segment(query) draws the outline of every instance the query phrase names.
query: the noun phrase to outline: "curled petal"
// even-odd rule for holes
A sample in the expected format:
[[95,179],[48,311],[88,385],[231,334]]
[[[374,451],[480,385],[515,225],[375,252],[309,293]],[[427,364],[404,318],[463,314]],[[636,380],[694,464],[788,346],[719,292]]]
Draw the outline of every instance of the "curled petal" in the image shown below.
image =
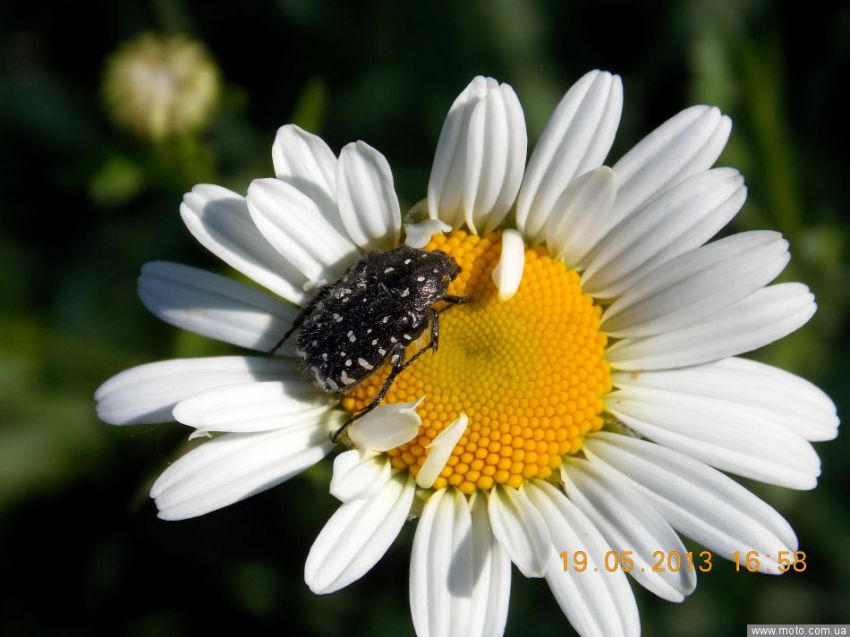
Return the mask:
[[501,301],[506,301],[513,297],[517,292],[522,280],[525,258],[525,245],[521,236],[516,230],[506,229],[502,234],[502,248],[499,262],[492,272],[492,278],[498,289],[498,296]]
[[417,401],[406,403],[392,403],[377,408],[354,422],[348,429],[349,438],[358,448],[376,451],[387,451],[412,440],[416,435],[422,420],[415,410],[425,398],[424,396]]
[[417,485],[422,488],[431,488],[446,464],[452,452],[460,439],[466,431],[468,424],[468,417],[463,412],[457,419],[438,434],[428,446],[429,452],[416,477]]
[[451,226],[438,219],[428,219],[417,223],[405,225],[405,245],[418,249],[422,249],[430,242],[433,235],[445,233],[451,231]]

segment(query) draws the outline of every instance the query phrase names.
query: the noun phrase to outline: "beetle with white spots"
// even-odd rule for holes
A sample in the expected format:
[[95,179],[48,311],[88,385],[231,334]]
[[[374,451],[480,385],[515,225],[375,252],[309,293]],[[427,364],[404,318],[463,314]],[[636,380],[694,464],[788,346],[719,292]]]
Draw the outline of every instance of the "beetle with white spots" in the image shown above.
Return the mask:
[[[323,391],[339,394],[347,393],[389,361],[391,370],[381,390],[365,408],[354,415],[332,436],[333,440],[353,421],[378,406],[399,373],[429,349],[437,352],[439,333],[439,313],[433,306],[441,301],[450,304],[460,304],[468,301],[469,297],[448,295],[448,287],[461,270],[452,257],[441,251],[428,251],[404,246],[389,251],[366,254],[347,270],[340,279],[320,288],[312,300],[303,307],[292,327],[273,349],[273,353],[298,329],[295,352],[307,376]],[[421,336],[430,325],[430,342],[408,358],[404,348]],[[337,351],[339,356],[327,355]]]

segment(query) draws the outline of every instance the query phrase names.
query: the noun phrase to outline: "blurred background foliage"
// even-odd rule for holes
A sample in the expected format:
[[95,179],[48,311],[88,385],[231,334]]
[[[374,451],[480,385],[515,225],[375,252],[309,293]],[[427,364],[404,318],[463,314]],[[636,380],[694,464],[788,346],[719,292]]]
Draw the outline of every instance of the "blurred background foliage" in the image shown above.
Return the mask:
[[[82,3],[7,2],[0,5],[0,558],[0,635],[202,635],[235,630],[242,635],[412,635],[407,599],[409,527],[376,570],[345,591],[326,597],[312,596],[301,579],[306,551],[335,505],[327,491],[327,462],[291,483],[201,519],[178,523],[159,522],[146,495],[151,479],[178,453],[188,431],[176,425],[113,428],[96,421],[91,394],[101,381],[131,365],[171,357],[213,354],[230,349],[161,324],[145,312],[135,296],[134,279],[146,260],[169,259],[222,271],[222,265],[193,241],[176,214],[182,193],[198,182],[217,182],[243,193],[252,178],[271,175],[270,147],[277,126],[291,121],[322,135],[335,148],[362,138],[388,155],[404,209],[423,196],[441,122],[454,97],[475,74],[489,74],[514,85],[524,106],[531,140],[536,139],[561,94],[589,68],[606,68],[623,75],[626,103],[612,161],[661,121],[692,102],[717,104],[735,120],[731,140],[720,163],[740,168],[749,182],[749,201],[731,229],[775,228],[789,237],[795,257],[784,277],[806,281],[817,295],[821,310],[803,330],[755,355],[820,383],[846,413],[848,338],[847,232],[850,46],[850,5],[750,0],[631,2],[488,1],[415,3],[289,0],[105,2]],[[808,571],[779,578],[736,573],[729,563],[718,564],[683,605],[667,604],[636,587],[646,635],[741,635],[747,622],[847,622],[850,591],[847,436],[837,441],[818,445],[824,462],[821,485],[811,494],[749,484],[789,518],[810,558]],[[221,84],[210,116],[197,128],[153,137],[114,126],[104,99],[103,76],[110,55],[129,40],[150,32],[194,37],[217,64]],[[508,635],[571,632],[543,583],[514,575]]]

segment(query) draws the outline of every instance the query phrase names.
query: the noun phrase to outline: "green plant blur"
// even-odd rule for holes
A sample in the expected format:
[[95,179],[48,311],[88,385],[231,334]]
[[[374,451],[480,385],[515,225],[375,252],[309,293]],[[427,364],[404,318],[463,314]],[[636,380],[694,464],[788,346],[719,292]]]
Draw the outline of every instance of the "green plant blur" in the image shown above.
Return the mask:
[[[673,113],[698,101],[718,105],[734,119],[732,138],[719,164],[739,167],[749,182],[749,200],[732,229],[780,229],[792,242],[793,260],[783,278],[807,282],[817,295],[820,311],[804,329],[754,355],[815,381],[848,411],[848,150],[850,5],[811,3],[804,8],[759,0],[657,3],[521,1],[406,3],[376,0],[358,4],[297,0],[94,2],[86,3],[4,3],[0,8],[0,561],[0,636],[170,635],[412,635],[406,593],[411,528],[407,528],[379,566],[357,584],[332,596],[314,597],[303,583],[303,562],[314,537],[336,505],[327,492],[328,462],[285,485],[199,520],[161,523],[146,495],[152,478],[178,453],[188,431],[177,425],[112,428],[95,419],[92,394],[100,382],[131,365],[173,357],[223,353],[232,349],[167,326],[148,315],[135,296],[135,278],[144,261],[167,259],[225,272],[187,233],[177,213],[182,193],[198,182],[214,182],[244,192],[252,178],[271,175],[270,147],[277,126],[291,121],[320,134],[335,148],[361,138],[386,153],[405,209],[424,195],[433,152],[446,109],[474,74],[488,74],[513,84],[524,106],[532,143],[566,87],[591,67],[622,74],[626,104],[612,159]],[[731,563],[718,563],[683,605],[662,602],[636,586],[645,635],[744,635],[746,622],[850,622],[849,444],[846,435],[817,447],[824,462],[820,485],[811,494],[748,484],[789,518],[809,556],[807,572],[779,577],[735,573]],[[124,41],[148,31],[185,34],[204,43],[220,68],[224,89],[215,115],[204,132],[148,143],[113,128],[102,102],[101,83],[106,58]],[[542,580],[526,580],[514,573],[507,635],[572,634]]]

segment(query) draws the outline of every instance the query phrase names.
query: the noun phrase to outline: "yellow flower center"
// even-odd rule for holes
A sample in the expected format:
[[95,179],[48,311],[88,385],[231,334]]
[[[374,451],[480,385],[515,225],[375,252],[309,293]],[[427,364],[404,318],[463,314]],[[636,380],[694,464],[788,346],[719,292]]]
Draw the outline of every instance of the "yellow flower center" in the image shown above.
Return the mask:
[[[580,288],[578,274],[549,256],[541,246],[526,248],[524,273],[518,292],[508,301],[499,301],[491,275],[499,260],[502,245],[499,232],[481,237],[456,230],[447,236],[436,236],[425,249],[446,251],[463,269],[448,291],[454,295],[472,295],[470,304],[449,307],[440,313],[439,351],[425,354],[400,375],[386,396],[386,402],[411,402],[425,395],[425,401],[416,409],[423,422],[415,439],[388,452],[394,467],[407,468],[415,477],[426,458],[430,442],[463,412],[469,417],[469,424],[433,487],[438,489],[452,484],[468,495],[477,489],[486,490],[498,483],[516,487],[531,478],[546,478],[561,465],[563,455],[577,453],[587,432],[602,428],[603,397],[611,388],[610,369],[604,358],[606,336],[600,330],[601,309]],[[344,407],[353,413],[365,407],[383,384],[389,369],[368,378],[343,400]],[[407,350],[408,357],[429,343],[430,329]]]

